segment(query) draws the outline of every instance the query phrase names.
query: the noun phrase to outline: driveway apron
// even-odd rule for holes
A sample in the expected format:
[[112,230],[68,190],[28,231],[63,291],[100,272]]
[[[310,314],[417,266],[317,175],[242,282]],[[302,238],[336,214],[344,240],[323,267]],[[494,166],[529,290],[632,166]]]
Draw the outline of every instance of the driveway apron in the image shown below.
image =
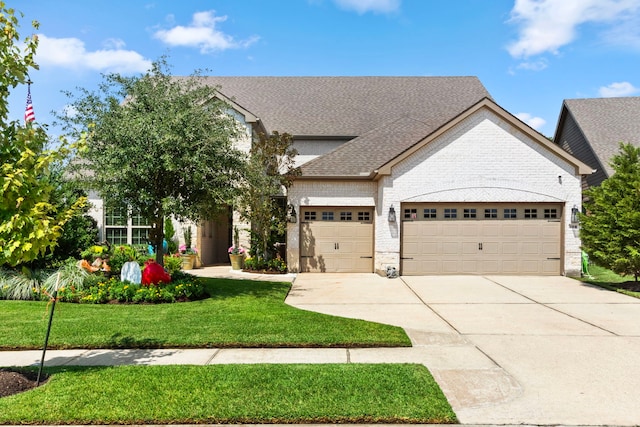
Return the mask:
[[349,360],[356,363],[386,360],[390,363],[421,363],[428,367],[463,424],[639,425],[640,407],[637,403],[640,380],[637,362],[640,351],[640,300],[587,285],[567,277],[477,276],[406,276],[396,279],[389,279],[372,274],[308,274],[298,274],[286,302],[302,309],[395,325],[404,328],[414,344],[411,349],[352,349]]

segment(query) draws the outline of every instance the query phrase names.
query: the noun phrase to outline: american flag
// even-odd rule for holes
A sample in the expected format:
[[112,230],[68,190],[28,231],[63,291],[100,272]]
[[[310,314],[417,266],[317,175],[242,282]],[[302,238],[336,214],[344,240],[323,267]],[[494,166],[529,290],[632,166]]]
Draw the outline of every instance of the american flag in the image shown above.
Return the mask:
[[35,121],[35,114],[33,108],[31,96],[30,91],[30,87],[29,85],[28,90],[26,105],[26,108],[24,117],[25,123],[27,122],[31,122]]

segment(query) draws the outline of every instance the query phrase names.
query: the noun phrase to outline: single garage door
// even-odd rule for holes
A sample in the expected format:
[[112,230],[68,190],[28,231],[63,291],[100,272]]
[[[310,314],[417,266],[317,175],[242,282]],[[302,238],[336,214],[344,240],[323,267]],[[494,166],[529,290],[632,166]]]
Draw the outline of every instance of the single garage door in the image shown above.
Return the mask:
[[336,208],[332,207],[306,208],[301,209],[300,264],[302,272],[373,272],[373,208],[353,207]]
[[402,204],[402,275],[455,274],[502,274],[525,275],[561,275],[561,232],[562,204],[505,204]]

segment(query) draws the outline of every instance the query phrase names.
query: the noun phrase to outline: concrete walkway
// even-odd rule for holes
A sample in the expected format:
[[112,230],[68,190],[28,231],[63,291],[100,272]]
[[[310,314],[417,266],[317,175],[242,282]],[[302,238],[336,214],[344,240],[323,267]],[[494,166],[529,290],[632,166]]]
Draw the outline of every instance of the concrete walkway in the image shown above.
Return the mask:
[[[280,276],[259,276],[230,271],[227,266],[193,270],[200,276],[294,281],[286,302],[302,309],[396,325],[405,328],[413,343],[412,348],[327,349],[64,350],[47,352],[46,365],[179,364],[264,363],[422,363],[430,369],[463,424],[501,425],[507,424],[556,425],[637,425],[640,421],[638,357],[640,353],[640,300],[592,287],[564,277],[447,276],[388,279],[372,274],[307,274]],[[25,366],[39,363],[41,351],[2,351],[0,355],[0,366]]]

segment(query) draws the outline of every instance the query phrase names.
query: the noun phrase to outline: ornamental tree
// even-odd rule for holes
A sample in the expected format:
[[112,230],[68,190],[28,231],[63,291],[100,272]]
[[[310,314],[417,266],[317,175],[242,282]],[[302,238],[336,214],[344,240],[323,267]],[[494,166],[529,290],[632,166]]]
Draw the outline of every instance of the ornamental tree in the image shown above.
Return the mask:
[[600,186],[591,188],[585,192],[586,200],[584,204],[586,213],[580,216],[581,224],[580,235],[584,249],[597,264],[610,269],[618,274],[634,275],[636,282],[640,274],[640,148],[632,145],[620,143],[620,153],[613,157],[611,164],[615,171],[613,175],[602,182]]
[[133,212],[139,214],[151,222],[150,239],[156,248],[156,262],[163,264],[163,239],[164,217],[171,215],[181,220],[197,221],[211,216],[216,210],[233,203],[244,168],[244,154],[233,147],[233,141],[242,134],[238,122],[230,113],[230,105],[216,96],[216,88],[203,83],[198,73],[182,78],[171,77],[165,57],[152,64],[151,70],[140,76],[128,77],[114,73],[105,75],[98,91],[90,91],[80,88],[78,96],[68,92],[72,114],[58,115],[68,133],[77,137],[82,131],[87,131],[87,148],[77,163],[87,187],[95,189],[108,204],[126,206]]
[[287,133],[276,132],[269,136],[262,133],[252,147],[241,194],[238,199],[237,207],[242,217],[251,223],[251,234],[252,252],[259,258],[269,260],[273,254],[273,239],[283,235],[286,229],[286,213],[283,206],[278,203],[278,196],[283,196],[292,183],[292,179],[300,173],[299,169],[295,167],[294,161],[297,151],[292,147],[293,137]]
[[[0,56],[2,60],[0,75],[0,159],[2,163],[0,174],[0,188],[2,195],[0,202],[0,265],[15,265],[31,261],[42,255],[49,249],[55,246],[65,224],[85,203],[87,199],[81,198],[65,208],[58,208],[53,198],[54,189],[51,184],[50,173],[52,166],[63,162],[74,147],[61,140],[58,149],[47,149],[48,137],[43,128],[31,122],[25,124],[15,121],[8,122],[8,97],[11,89],[28,81],[28,70],[38,68],[33,59],[37,46],[37,38],[28,36],[21,44],[17,30],[18,20],[13,9],[7,9],[4,2],[0,1]],[[34,21],[32,25],[35,31],[38,27],[38,23]]]

